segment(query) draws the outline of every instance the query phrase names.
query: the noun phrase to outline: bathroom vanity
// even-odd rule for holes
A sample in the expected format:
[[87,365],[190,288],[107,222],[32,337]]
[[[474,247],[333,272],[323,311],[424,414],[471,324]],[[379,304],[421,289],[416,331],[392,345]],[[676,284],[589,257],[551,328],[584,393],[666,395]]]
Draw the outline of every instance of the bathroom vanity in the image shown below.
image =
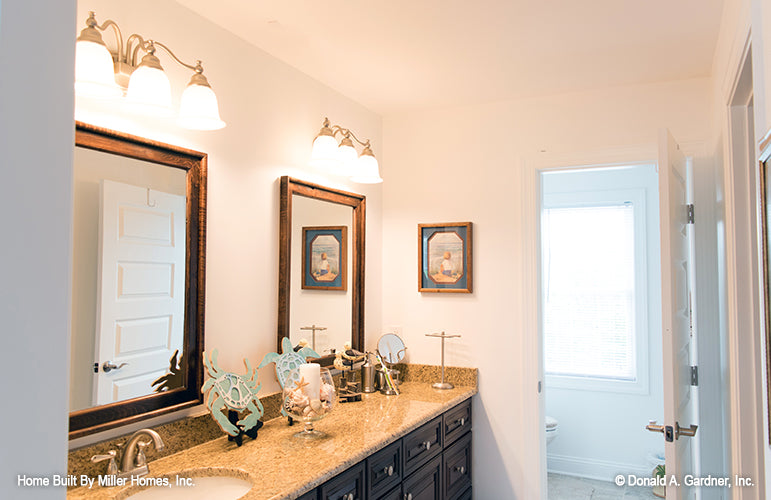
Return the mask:
[[[253,485],[243,499],[336,499],[340,500],[445,498],[454,500],[471,497],[471,429],[472,425],[471,398],[477,391],[475,386],[459,386],[451,390],[440,391],[423,382],[404,382],[400,396],[387,396],[377,393],[364,395],[363,402],[341,404],[326,418],[316,423],[316,428],[328,435],[324,439],[308,440],[293,437],[299,426],[288,426],[286,418],[276,418],[265,423],[256,440],[248,440],[240,447],[222,437],[149,463],[150,477],[168,477],[172,485],[180,477],[230,476],[245,479]],[[143,488],[129,485],[125,487],[78,488],[68,491],[68,499],[126,499]],[[191,488],[189,498],[195,498],[195,488]]]
[[471,499],[471,400],[468,399],[363,460],[347,470],[301,496],[299,500],[328,500],[369,499],[373,500],[464,499]]

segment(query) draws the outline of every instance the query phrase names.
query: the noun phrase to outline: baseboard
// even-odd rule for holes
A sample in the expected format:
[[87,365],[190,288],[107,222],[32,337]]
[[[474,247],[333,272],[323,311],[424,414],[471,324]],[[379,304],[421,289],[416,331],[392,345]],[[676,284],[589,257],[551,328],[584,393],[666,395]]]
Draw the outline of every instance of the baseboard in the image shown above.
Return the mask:
[[567,456],[547,454],[547,468],[549,472],[567,475],[576,476],[606,481],[612,481],[620,474],[625,476],[630,475],[634,475],[638,477],[647,477],[652,474],[652,470],[646,464],[627,464],[580,457]]

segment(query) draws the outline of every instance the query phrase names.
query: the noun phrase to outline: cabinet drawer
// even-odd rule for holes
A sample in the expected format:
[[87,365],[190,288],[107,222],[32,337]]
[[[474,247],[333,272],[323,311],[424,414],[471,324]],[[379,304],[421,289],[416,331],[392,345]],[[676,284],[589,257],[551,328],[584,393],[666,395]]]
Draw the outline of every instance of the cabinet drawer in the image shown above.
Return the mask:
[[471,399],[469,399],[448,411],[444,414],[443,419],[444,446],[447,447],[457,439],[471,429],[472,425],[472,418]]
[[443,466],[444,498],[451,500],[455,500],[461,497],[464,492],[471,486],[471,469],[472,433],[467,433],[452,445],[446,449],[443,455]]
[[319,500],[365,500],[365,463],[361,462],[323,484],[319,489]]
[[404,460],[404,477],[408,476],[429,460],[441,452],[442,446],[442,416],[439,416],[411,433],[403,438]]
[[441,478],[442,474],[442,463],[441,456],[437,456],[426,464],[405,480],[402,486],[402,500],[442,500],[442,482]]
[[379,451],[367,459],[366,463],[367,487],[369,491],[368,498],[378,498],[378,496],[401,483],[402,477],[402,440],[398,441]]

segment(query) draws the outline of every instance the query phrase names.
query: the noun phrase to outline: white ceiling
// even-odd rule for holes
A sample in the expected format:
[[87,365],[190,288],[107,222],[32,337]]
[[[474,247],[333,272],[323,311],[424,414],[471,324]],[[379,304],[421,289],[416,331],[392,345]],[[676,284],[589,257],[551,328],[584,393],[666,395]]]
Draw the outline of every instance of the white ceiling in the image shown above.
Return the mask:
[[724,0],[366,0],[362,1],[320,0],[176,0],[182,4],[274,56],[382,115],[423,108],[463,105],[619,85],[710,76]]

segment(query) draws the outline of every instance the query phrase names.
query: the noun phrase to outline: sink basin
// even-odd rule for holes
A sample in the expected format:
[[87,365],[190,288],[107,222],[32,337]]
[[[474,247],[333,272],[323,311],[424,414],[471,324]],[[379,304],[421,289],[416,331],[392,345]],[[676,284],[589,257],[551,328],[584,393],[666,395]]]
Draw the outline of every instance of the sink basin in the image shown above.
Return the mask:
[[126,499],[135,500],[192,500],[201,499],[236,500],[245,495],[253,486],[249,480],[229,475],[206,475],[198,476],[193,473],[182,475],[167,475],[169,486],[161,485],[149,486],[127,496]]

